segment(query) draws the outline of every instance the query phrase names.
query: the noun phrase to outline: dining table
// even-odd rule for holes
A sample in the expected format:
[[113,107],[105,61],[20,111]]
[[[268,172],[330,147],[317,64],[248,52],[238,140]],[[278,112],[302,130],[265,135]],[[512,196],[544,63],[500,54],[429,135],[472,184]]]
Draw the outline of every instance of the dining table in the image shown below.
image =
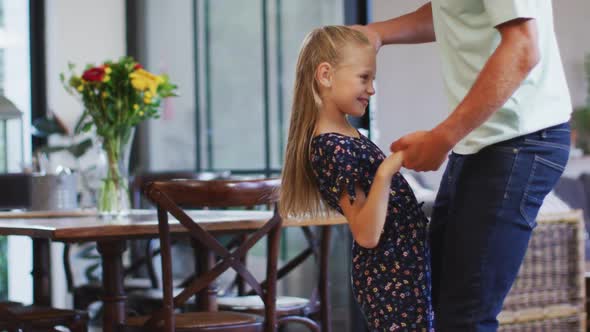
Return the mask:
[[[32,238],[33,254],[33,303],[41,305],[51,305],[50,248],[51,242],[75,243],[88,242],[95,242],[102,261],[103,305],[103,331],[109,332],[114,330],[126,320],[126,296],[123,285],[123,277],[122,256],[126,249],[126,240],[158,237],[158,218],[155,210],[132,210],[127,216],[115,218],[105,218],[97,214],[96,210],[75,210],[73,211],[8,211],[0,212],[0,235],[9,236],[13,235],[26,236]],[[188,215],[206,230],[216,234],[225,234],[248,231],[257,229],[272,217],[273,211],[249,210],[189,210]],[[294,227],[317,226],[328,231],[331,226],[345,224],[347,220],[338,214],[313,218],[283,219],[282,227]],[[329,324],[329,303],[327,286],[320,290],[324,295],[322,306],[326,318],[322,325]],[[170,215],[171,233],[182,235],[188,231]],[[326,264],[329,256],[329,246],[321,245],[321,256]]]

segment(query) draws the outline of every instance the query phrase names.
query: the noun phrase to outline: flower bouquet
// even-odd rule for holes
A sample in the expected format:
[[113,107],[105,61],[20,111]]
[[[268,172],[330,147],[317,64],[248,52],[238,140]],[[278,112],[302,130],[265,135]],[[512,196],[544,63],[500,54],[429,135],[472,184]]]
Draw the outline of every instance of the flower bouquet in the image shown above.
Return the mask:
[[128,186],[128,163],[130,148],[135,126],[147,118],[159,118],[159,107],[163,98],[174,96],[177,86],[171,83],[166,75],[155,75],[146,70],[131,57],[123,57],[117,62],[107,61],[98,66],[88,65],[81,76],[74,73],[75,65],[69,64],[69,77],[61,73],[60,78],[67,92],[80,98],[85,108],[75,132],[87,132],[94,128],[106,155],[107,165],[106,175],[102,181],[101,187],[97,201],[97,209],[102,216],[117,216],[126,215],[130,209]]

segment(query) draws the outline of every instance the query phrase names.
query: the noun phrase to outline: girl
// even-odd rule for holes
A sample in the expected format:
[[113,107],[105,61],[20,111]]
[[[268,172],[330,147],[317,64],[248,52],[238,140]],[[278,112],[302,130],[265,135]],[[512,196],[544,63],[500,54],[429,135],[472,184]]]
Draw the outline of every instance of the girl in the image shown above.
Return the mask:
[[427,221],[408,184],[398,172],[402,164],[402,153],[396,153],[386,158],[378,147],[349,124],[347,116],[362,116],[374,91],[376,52],[362,32],[341,26],[327,26],[313,31],[306,37],[298,58],[291,118],[281,189],[281,213],[285,216],[317,215],[323,213],[322,201],[346,217],[354,239],[352,250],[352,285],[354,295],[366,317],[371,331],[432,331],[433,316],[431,307],[429,258],[426,242]]

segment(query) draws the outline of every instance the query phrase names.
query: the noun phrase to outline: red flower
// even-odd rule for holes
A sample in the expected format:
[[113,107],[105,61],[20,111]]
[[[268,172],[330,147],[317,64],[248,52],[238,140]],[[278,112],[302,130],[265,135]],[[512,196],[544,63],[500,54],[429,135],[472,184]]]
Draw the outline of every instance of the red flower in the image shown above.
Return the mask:
[[94,82],[101,82],[103,79],[105,75],[105,70],[102,66],[100,67],[90,68],[83,73],[82,77],[85,81]]
[[143,69],[143,66],[141,64],[137,63],[134,65],[134,70]]

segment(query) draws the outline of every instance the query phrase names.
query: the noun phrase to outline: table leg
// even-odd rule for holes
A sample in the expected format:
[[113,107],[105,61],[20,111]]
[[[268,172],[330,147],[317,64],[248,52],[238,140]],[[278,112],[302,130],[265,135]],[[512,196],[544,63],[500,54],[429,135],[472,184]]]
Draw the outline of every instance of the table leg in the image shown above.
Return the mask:
[[329,260],[330,254],[331,232],[331,226],[322,226],[320,257],[320,274],[319,281],[320,303],[320,309],[322,332],[331,332],[331,312],[329,276]]
[[97,241],[97,248],[102,258],[103,290],[103,295],[102,299],[104,308],[103,321],[103,331],[107,332],[116,331],[118,325],[123,324],[125,320],[126,310],[126,296],[124,291],[123,282],[122,254],[126,248],[125,240],[109,240],[107,241]]
[[51,306],[51,289],[50,266],[50,243],[49,239],[39,238],[33,238],[33,269],[31,273],[33,280],[33,300],[35,305]]
[[[206,272],[212,269],[215,264],[215,256],[213,252],[204,246],[200,245],[197,241],[191,238],[191,243],[193,247],[195,259],[195,276],[197,277]],[[200,291],[197,296],[197,310],[213,312],[218,310],[216,298],[217,298],[217,286],[215,282],[211,282],[209,286]]]
[[265,332],[273,332],[277,331],[278,324],[277,309],[276,305],[277,293],[278,262],[279,250],[282,229],[279,224],[278,227],[274,227],[268,234],[267,239],[267,277],[266,294],[268,303],[272,303],[272,305],[265,307]]

